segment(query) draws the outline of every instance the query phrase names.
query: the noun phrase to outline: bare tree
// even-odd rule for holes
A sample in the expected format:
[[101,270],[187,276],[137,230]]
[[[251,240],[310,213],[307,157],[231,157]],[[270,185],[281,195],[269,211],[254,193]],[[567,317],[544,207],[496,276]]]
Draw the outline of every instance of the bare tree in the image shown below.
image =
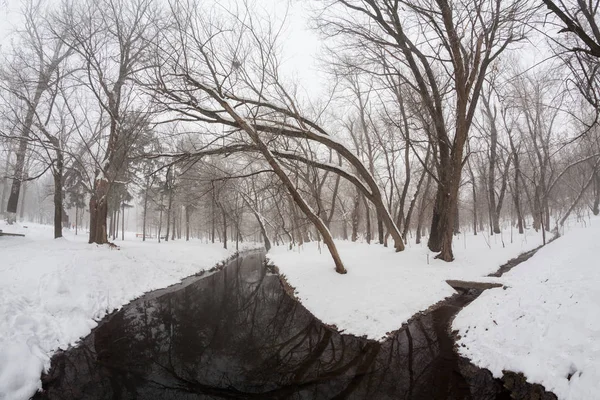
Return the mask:
[[2,73],[3,77],[2,84],[7,93],[11,93],[17,98],[24,109],[24,117],[14,126],[19,135],[18,145],[16,149],[16,160],[14,168],[12,184],[6,208],[8,222],[12,223],[16,220],[16,216],[22,182],[26,179],[25,163],[32,127],[35,122],[35,117],[43,98],[56,84],[56,72],[63,61],[71,54],[71,49],[64,43],[65,35],[64,30],[57,32],[58,38],[50,35],[50,24],[43,12],[44,2],[32,1],[25,2],[24,13],[25,26],[17,46],[14,50],[13,57]]
[[135,100],[141,95],[134,91],[131,83],[134,75],[146,66],[145,53],[157,30],[158,12],[152,0],[105,0],[73,3],[64,3],[56,19],[56,24],[66,30],[68,43],[81,60],[83,72],[81,80],[97,101],[110,120],[107,145],[96,169],[90,205],[90,229],[89,242],[102,244],[108,241],[107,232],[108,198],[117,173],[124,158],[119,156],[119,147],[125,117],[135,106]]
[[[457,1],[451,2],[444,0],[429,1],[355,0],[335,0],[328,5],[326,20],[321,26],[328,34],[341,35],[354,41],[364,54],[364,47],[371,47],[374,54],[386,53],[400,65],[398,72],[420,97],[434,127],[428,140],[435,142],[436,178],[438,185],[428,245],[431,250],[440,252],[438,257],[446,261],[453,261],[452,239],[462,168],[464,164],[464,149],[485,78],[489,67],[500,54],[512,43],[522,39],[526,28],[524,24],[532,12],[527,2],[498,0],[486,2]],[[452,123],[448,123],[446,103],[452,101]]]

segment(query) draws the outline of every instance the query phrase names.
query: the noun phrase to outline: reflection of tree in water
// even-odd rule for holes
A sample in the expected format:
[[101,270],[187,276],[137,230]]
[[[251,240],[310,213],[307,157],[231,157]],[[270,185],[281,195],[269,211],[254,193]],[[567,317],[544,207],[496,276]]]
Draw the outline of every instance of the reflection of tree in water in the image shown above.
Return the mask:
[[[466,368],[469,364],[458,359],[452,350],[453,342],[445,331],[449,317],[456,310],[430,314],[418,319],[386,342],[379,343],[340,334],[322,324],[283,291],[277,277],[267,275],[259,255],[251,255],[219,272],[204,278],[184,288],[153,299],[141,299],[113,316],[78,347],[55,359],[45,395],[39,398],[73,399],[80,398],[127,399],[246,398],[269,399],[289,398],[298,399],[329,398],[386,399],[441,399],[452,398],[497,399],[498,385],[489,377],[479,377],[480,370]],[[471,394],[483,381],[489,393]]]

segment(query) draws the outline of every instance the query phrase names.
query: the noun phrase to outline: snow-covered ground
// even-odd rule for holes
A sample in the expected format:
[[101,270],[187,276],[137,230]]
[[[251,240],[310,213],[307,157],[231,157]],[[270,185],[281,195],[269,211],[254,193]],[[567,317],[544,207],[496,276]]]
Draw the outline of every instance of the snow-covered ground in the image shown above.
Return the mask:
[[334,325],[344,332],[377,340],[383,339],[388,333],[398,329],[413,315],[456,293],[445,281],[449,279],[488,281],[498,278],[483,278],[510,259],[542,244],[541,232],[528,231],[522,235],[514,234],[512,244],[510,234],[490,236],[486,234],[461,234],[455,238],[454,247],[455,262],[448,263],[435,259],[424,243],[407,247],[404,252],[395,253],[393,249],[377,245],[341,241],[335,242],[348,272],[345,276],[335,273],[332,259],[324,246],[320,250],[315,243],[306,244],[291,251],[282,246],[274,248],[269,252],[268,257],[296,290],[296,296],[311,312],[325,323]]
[[498,378],[504,370],[524,373],[529,382],[542,384],[546,389],[555,393],[562,400],[586,400],[600,398],[600,257],[598,252],[600,243],[600,218],[593,218],[587,228],[575,228],[540,250],[529,260],[504,275],[502,280],[509,288],[487,290],[470,305],[460,312],[452,324],[461,336],[459,343],[460,352],[479,366],[488,369]]
[[0,400],[27,400],[41,385],[40,378],[42,370],[49,366],[50,357],[57,349],[66,348],[88,333],[96,326],[96,322],[109,312],[122,306],[145,292],[175,284],[185,277],[210,268],[233,254],[234,250],[224,250],[221,244],[205,244],[198,241],[178,241],[159,244],[155,242],[142,242],[132,233],[129,240],[117,241],[120,250],[87,244],[85,235],[74,236],[72,232],[65,231],[65,238],[54,240],[52,227],[29,224],[27,229],[22,226],[7,226],[0,222],[0,228],[6,232],[25,233],[26,238],[0,237]]

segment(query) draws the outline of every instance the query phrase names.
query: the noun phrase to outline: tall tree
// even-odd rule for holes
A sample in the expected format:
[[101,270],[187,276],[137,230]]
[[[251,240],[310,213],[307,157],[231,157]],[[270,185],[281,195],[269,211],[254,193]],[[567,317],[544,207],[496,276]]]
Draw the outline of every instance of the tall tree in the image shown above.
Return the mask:
[[[101,244],[108,242],[107,232],[108,198],[121,164],[124,160],[118,146],[124,142],[119,139],[123,132],[125,118],[136,105],[135,100],[141,96],[132,83],[134,76],[146,67],[146,50],[158,31],[158,11],[153,0],[108,0],[75,2],[63,2],[61,13],[56,17],[57,25],[67,31],[68,42],[81,60],[83,72],[81,80],[97,101],[99,105],[106,113],[110,121],[104,153],[97,164],[90,204],[90,227],[89,242]],[[133,129],[140,129],[146,125],[143,123]]]
[[2,84],[6,92],[11,93],[18,99],[25,112],[15,114],[22,115],[15,127],[19,134],[12,184],[6,208],[8,223],[15,223],[22,182],[26,179],[25,162],[32,129],[36,114],[45,94],[57,84],[56,73],[60,65],[72,52],[65,40],[65,29],[55,30],[56,35],[51,34],[51,23],[44,11],[45,1],[28,0],[24,6],[24,29],[20,34],[13,52],[13,56],[2,71]]
[[[335,0],[328,3],[326,19],[321,26],[328,34],[345,36],[355,44],[353,48],[365,55],[365,49],[376,55],[387,54],[398,63],[398,72],[420,97],[433,126],[429,141],[434,142],[437,190],[428,245],[431,250],[439,253],[437,257],[446,261],[453,261],[452,241],[462,169],[464,162],[464,150],[487,72],[491,64],[510,44],[523,38],[526,28],[525,24],[532,12],[529,2],[493,0],[480,2],[437,0],[433,1],[417,0]],[[449,112],[453,117],[448,120]]]

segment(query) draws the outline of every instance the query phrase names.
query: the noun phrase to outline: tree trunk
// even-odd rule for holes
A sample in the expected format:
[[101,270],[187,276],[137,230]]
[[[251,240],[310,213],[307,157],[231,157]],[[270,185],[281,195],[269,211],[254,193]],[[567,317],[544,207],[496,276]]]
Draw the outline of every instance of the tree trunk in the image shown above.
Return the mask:
[[407,237],[411,222],[412,217],[418,197],[422,187],[422,185],[425,180],[426,175],[428,175],[426,170],[424,169],[420,176],[415,189],[414,195],[411,200],[406,216],[404,219],[404,226],[402,235],[405,241]]
[[460,222],[459,215],[460,217],[459,211],[459,207],[458,200],[457,200],[454,206],[454,220],[453,233],[455,234],[459,234],[460,232]]
[[490,121],[490,147],[489,158],[488,181],[488,196],[491,224],[491,234],[500,234],[499,219],[499,215],[496,214],[496,196],[495,189],[497,157],[498,133],[496,127],[495,119],[496,115],[492,110],[490,106],[489,101],[486,96],[482,96],[483,103],[485,107],[486,113]]
[[143,224],[142,231],[143,229],[142,236],[142,241],[146,241],[146,230],[147,216],[148,198],[149,182],[149,178],[147,178],[146,182],[146,186],[144,194],[143,216]]
[[62,177],[63,171],[63,162],[62,155],[59,155],[56,161],[56,165],[53,173],[54,181],[54,239],[62,237],[62,229],[63,207]]
[[532,217],[533,215],[533,227],[536,231],[536,233],[540,229],[543,222],[540,198],[540,190],[539,186],[536,186],[534,195],[533,204]]
[[283,170],[279,163],[274,157],[259,135],[244,119],[240,117],[228,103],[222,99],[214,92],[210,91],[211,96],[220,103],[229,114],[233,117],[243,130],[247,133],[257,146],[274,172],[280,179],[290,194],[294,201],[318,230],[329,250],[334,262],[336,272],[343,274],[347,272],[342,262],[330,232],[324,223],[314,212],[302,197],[294,186],[290,178]]
[[427,201],[429,194],[431,183],[432,178],[430,174],[428,174],[424,192],[421,198],[419,209],[419,212],[417,220],[416,235],[416,244],[420,244],[421,240],[423,223],[425,214],[425,210]]
[[112,220],[113,224],[112,230],[113,234],[112,238],[113,242],[118,237],[119,225],[121,215],[121,211],[120,202],[116,205],[116,210],[113,211],[113,216]]
[[475,176],[471,167],[470,162],[468,165],[470,177],[471,178],[472,194],[473,210],[472,208],[473,220],[473,229],[474,235],[478,235],[477,225],[477,221],[478,217],[477,212],[477,200],[476,183]]
[[51,76],[44,77],[44,71],[40,70],[40,72],[34,97],[28,106],[26,115],[23,123],[19,145],[16,155],[16,160],[11,189],[7,205],[8,223],[11,224],[16,221],[16,216],[21,187],[24,178],[25,164],[25,160],[28,146],[29,138],[35,115],[37,106]]
[[214,245],[215,241],[215,236],[216,220],[215,205],[216,201],[215,200],[214,187],[212,193],[211,199],[212,197],[211,206],[211,212],[212,216],[211,221],[211,241]]
[[460,184],[460,166],[455,165],[462,163],[462,155],[459,162],[453,157],[452,162],[443,163],[439,170],[439,181],[434,204],[430,233],[428,243],[429,250],[440,253],[435,257],[449,262],[454,260],[452,249],[452,241],[454,233],[459,184]]
[[109,182],[102,174],[96,177],[93,192],[90,201],[90,224],[89,243],[103,244],[108,243],[107,232],[107,226],[108,206],[107,202],[109,191]]
[[161,195],[160,205],[159,212],[159,222],[157,235],[158,241],[159,244],[161,240],[162,221],[163,205],[164,194],[162,192]]
[[519,234],[524,234],[524,229],[523,214],[521,206],[521,195],[519,186],[520,182],[520,163],[518,151],[515,147],[511,137],[509,135],[509,140],[513,156],[513,162],[515,170],[514,177],[514,191],[513,198],[515,209],[517,216],[517,222]]
[[368,201],[367,201],[366,197],[363,197],[363,202],[365,209],[365,220],[366,240],[369,245],[371,242],[372,237],[371,220],[369,205]]
[[594,200],[592,210],[593,214],[597,216],[598,215],[600,214],[600,174],[597,169],[594,172]]
[[[24,182],[23,182],[20,200],[19,209],[19,219],[22,221],[24,219],[24,215],[26,202],[26,198],[28,186],[29,186],[27,181],[26,181]],[[25,173],[25,177],[27,180],[27,173]]]
[[185,210],[185,220],[186,224],[185,233],[186,241],[189,241],[190,237],[190,219],[192,211],[192,206],[190,205],[186,205]]
[[177,213],[175,208],[173,211],[172,209],[172,222],[173,226],[172,227],[171,240],[174,241],[176,236],[177,220]]
[[227,220],[225,211],[222,208],[222,212],[223,230],[223,245],[224,249],[227,249]]
[[11,154],[10,147],[6,157],[5,167],[3,171],[3,178],[2,193],[0,197],[0,214],[3,214],[5,209],[6,196],[8,192],[8,186],[9,186],[8,182],[9,170]]
[[166,229],[165,241],[168,241],[170,233],[171,225],[172,209],[171,211],[172,205],[172,190],[169,189],[168,200],[168,204],[166,214],[167,214]]
[[122,241],[124,241],[125,223],[125,202],[123,202],[122,205],[121,209],[122,219],[121,217],[122,223],[122,227],[121,231],[122,235]]
[[351,238],[352,242],[356,242],[358,239],[358,234],[360,219],[360,212],[359,208],[360,204],[360,196],[357,190],[357,194],[355,196],[353,204],[352,221],[352,233]]

